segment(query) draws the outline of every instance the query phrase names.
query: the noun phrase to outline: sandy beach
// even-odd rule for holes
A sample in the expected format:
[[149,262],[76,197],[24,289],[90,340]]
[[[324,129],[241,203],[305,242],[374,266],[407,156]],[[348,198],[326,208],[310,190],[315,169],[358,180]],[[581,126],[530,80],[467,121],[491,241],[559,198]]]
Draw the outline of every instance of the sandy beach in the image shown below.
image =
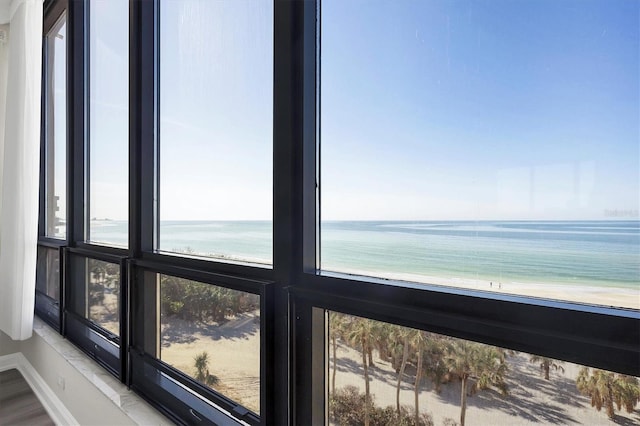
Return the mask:
[[259,312],[255,312],[240,314],[220,325],[205,325],[173,318],[163,318],[162,329],[162,343],[160,359],[178,369],[190,375],[195,376],[194,357],[204,351],[209,355],[209,372],[219,378],[219,384],[211,387],[257,413],[260,409],[260,351]]

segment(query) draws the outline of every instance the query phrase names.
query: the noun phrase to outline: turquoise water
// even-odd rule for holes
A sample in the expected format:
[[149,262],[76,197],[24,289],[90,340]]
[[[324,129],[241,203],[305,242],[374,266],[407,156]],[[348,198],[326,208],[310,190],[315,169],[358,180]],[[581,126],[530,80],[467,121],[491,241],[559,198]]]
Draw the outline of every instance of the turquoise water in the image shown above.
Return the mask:
[[[341,270],[368,271],[371,275],[384,274],[413,274],[449,278],[476,279],[501,282],[568,284],[640,289],[640,221],[448,221],[401,222],[397,221],[328,221],[322,223],[321,240],[321,262],[323,270]],[[162,221],[160,236],[160,250],[182,251],[268,263],[272,262],[271,223],[258,221]],[[98,222],[92,229],[92,240],[126,244],[125,223],[115,221]]]

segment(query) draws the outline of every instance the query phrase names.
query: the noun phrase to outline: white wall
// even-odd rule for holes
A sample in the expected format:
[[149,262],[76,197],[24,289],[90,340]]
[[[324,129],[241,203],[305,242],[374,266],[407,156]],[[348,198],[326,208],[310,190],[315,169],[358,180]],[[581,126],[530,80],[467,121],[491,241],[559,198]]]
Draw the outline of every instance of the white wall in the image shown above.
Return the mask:
[[19,352],[19,343],[12,340],[4,333],[0,330],[0,356],[14,353]]
[[[34,333],[33,337],[20,343],[20,350],[53,391],[81,425],[131,425],[136,424],[117,407],[100,391],[72,366],[55,350],[38,335]],[[57,383],[61,377],[64,381],[64,389]]]

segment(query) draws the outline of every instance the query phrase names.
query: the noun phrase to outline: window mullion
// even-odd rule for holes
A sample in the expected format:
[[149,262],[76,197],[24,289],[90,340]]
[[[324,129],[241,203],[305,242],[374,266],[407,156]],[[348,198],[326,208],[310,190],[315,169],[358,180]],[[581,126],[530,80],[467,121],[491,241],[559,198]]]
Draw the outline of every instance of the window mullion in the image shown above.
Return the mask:
[[86,97],[88,52],[86,46],[86,36],[89,30],[85,2],[72,1],[69,5],[69,21],[68,50],[69,54],[68,77],[69,86],[68,91],[68,127],[69,131],[67,156],[67,190],[68,194],[67,201],[67,244],[74,247],[76,242],[84,240],[85,230],[85,166],[86,128],[85,123],[88,110]]

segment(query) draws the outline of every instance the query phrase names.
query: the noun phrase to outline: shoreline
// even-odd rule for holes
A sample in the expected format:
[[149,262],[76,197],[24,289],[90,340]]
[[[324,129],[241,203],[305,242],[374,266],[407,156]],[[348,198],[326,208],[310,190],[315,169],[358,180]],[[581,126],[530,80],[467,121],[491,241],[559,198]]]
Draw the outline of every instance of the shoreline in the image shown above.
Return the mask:
[[606,307],[622,308],[636,310],[640,310],[640,290],[625,288],[591,286],[587,285],[538,283],[528,283],[513,281],[491,281],[484,279],[474,279],[458,277],[447,278],[408,273],[376,272],[378,276],[373,276],[371,271],[341,268],[335,268],[331,270],[325,270],[321,272],[339,273],[364,277],[431,285],[462,289],[481,291],[498,294],[503,294],[513,296],[523,296],[556,301],[561,301]]

